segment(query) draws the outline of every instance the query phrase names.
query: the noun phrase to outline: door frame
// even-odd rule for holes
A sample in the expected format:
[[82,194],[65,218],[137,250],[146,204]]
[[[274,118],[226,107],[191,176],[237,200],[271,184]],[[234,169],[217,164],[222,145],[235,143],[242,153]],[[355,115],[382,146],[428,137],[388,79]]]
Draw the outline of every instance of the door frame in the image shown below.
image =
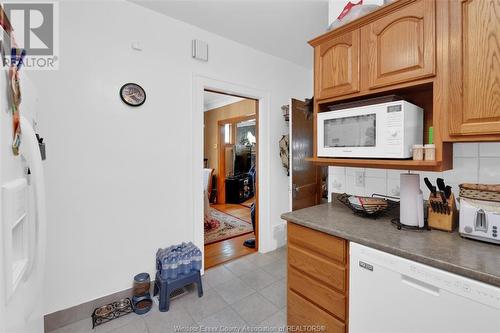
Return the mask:
[[[258,242],[258,251],[264,253],[272,250],[272,227],[270,219],[270,169],[269,165],[270,159],[270,93],[259,89],[211,78],[198,74],[193,74],[192,97],[193,102],[191,112],[191,142],[192,152],[191,156],[192,176],[190,180],[192,191],[192,203],[193,207],[191,220],[193,228],[193,242],[202,250],[204,258],[204,230],[202,221],[204,216],[203,179],[204,122],[203,93],[207,90],[258,100],[258,111],[256,117],[258,124],[257,140],[258,144],[257,165],[256,218],[258,227],[255,231]],[[203,269],[205,264],[203,260]]]
[[[226,172],[225,155],[225,149],[227,145],[224,141],[224,125],[227,124],[236,125],[238,122],[255,119],[256,123],[256,135],[258,135],[258,103],[256,103],[256,109],[254,114],[252,115],[239,116],[231,118],[220,120],[217,122],[218,130],[217,129],[218,158],[217,167],[218,165],[217,188],[217,203],[226,203],[225,198],[225,176]],[[236,135],[236,130],[232,131],[231,140],[233,142],[228,145],[234,145],[234,140]],[[258,161],[259,143],[257,139],[256,148],[256,161]],[[257,179],[258,177],[258,162],[256,163]],[[254,188],[256,200],[257,198],[257,190],[259,190]]]

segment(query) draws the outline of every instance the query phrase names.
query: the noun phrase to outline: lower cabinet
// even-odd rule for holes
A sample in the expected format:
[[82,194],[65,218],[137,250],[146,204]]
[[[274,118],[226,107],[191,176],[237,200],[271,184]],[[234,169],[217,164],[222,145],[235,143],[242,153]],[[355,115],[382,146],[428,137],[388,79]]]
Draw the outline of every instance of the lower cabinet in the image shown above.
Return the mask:
[[292,223],[288,223],[288,255],[287,274],[288,278],[287,297],[287,321],[292,330],[311,330],[310,326],[324,326],[316,328],[325,332],[347,332],[348,312],[348,241]]

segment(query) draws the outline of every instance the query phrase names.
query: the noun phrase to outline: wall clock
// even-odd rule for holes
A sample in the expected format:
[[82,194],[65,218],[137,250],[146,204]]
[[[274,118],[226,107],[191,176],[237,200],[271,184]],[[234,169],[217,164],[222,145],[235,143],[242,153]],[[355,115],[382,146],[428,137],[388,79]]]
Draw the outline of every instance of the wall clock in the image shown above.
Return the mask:
[[136,107],[141,105],[145,102],[146,98],[146,94],[144,90],[140,85],[133,83],[126,83],[121,87],[120,92],[120,96],[123,102],[128,105]]

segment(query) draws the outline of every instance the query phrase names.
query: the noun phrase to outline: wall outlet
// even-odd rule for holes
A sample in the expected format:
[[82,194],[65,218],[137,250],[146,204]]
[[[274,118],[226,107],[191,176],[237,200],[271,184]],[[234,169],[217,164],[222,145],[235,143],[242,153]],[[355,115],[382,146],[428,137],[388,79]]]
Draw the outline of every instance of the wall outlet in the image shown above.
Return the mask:
[[365,179],[364,172],[362,171],[356,171],[355,174],[355,185],[358,187],[364,187],[365,185]]

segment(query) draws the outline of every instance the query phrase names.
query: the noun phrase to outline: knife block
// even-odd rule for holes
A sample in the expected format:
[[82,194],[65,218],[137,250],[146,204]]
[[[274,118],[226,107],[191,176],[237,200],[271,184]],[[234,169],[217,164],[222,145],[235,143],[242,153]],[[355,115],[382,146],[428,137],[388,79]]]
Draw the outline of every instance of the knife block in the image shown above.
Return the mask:
[[453,192],[447,200],[447,204],[450,214],[440,212],[439,209],[433,209],[433,206],[442,207],[443,205],[443,201],[439,195],[435,196],[435,197],[431,194],[429,198],[428,213],[428,227],[432,229],[436,229],[451,232],[457,227],[458,221],[458,212],[455,199]]

